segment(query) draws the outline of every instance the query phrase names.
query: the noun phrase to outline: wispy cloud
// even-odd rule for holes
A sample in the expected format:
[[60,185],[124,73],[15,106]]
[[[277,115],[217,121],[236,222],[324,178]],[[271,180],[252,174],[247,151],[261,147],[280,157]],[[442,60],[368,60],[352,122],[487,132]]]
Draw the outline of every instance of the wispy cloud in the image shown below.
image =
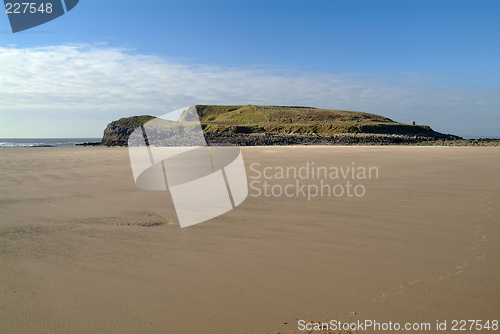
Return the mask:
[[[441,131],[465,134],[479,134],[498,135],[500,95],[499,84],[463,74],[459,77],[412,73],[380,73],[376,74],[356,73],[344,75],[304,72],[262,67],[240,68],[229,68],[218,66],[185,64],[169,61],[159,56],[138,54],[130,50],[102,45],[61,45],[48,47],[22,48],[14,46],[0,47],[0,63],[2,67],[0,77],[0,102],[3,136],[22,132],[23,127],[16,129],[16,115],[21,115],[24,123],[29,123],[31,119],[41,120],[46,115],[47,124],[58,126],[57,120],[66,126],[86,124],[81,129],[81,135],[101,133],[103,124],[120,117],[136,114],[149,114],[158,115],[191,104],[252,104],[303,105],[339,109],[356,110],[381,114],[399,121],[428,124]],[[64,135],[49,126],[45,130],[54,132],[53,136]],[[89,122],[80,123],[83,118]]]

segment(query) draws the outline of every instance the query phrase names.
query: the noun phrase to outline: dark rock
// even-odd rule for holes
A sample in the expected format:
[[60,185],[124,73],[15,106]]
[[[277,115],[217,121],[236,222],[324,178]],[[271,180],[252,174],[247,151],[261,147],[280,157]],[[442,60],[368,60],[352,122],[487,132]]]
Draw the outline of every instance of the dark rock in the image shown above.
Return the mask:
[[155,118],[155,117],[147,115],[143,115],[141,116],[137,116],[122,118],[116,121],[110,122],[104,131],[103,138],[101,142],[102,146],[128,146],[128,139],[131,133],[138,127]]

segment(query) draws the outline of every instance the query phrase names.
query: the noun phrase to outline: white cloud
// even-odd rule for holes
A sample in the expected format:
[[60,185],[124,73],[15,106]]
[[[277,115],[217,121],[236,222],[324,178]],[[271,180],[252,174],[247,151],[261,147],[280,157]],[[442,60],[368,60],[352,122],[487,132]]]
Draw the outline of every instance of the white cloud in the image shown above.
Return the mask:
[[461,76],[459,86],[457,77],[412,73],[367,74],[359,73],[343,75],[288,71],[265,68],[226,68],[218,66],[184,64],[168,61],[158,56],[136,54],[130,50],[100,45],[60,45],[34,48],[0,47],[0,113],[2,120],[0,137],[15,136],[35,136],[100,135],[107,122],[121,117],[140,114],[158,115],[191,104],[252,104],[303,105],[339,109],[356,110],[381,114],[403,122],[415,120],[421,124],[428,124],[440,131],[463,134],[500,135],[498,131],[500,96],[498,85],[477,87],[477,77],[467,81],[467,76]]

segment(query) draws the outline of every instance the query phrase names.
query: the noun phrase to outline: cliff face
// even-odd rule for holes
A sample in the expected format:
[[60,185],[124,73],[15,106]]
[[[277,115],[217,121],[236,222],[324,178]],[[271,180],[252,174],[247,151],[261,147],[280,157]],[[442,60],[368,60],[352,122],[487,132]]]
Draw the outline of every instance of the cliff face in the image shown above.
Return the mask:
[[116,121],[109,123],[104,131],[103,138],[100,145],[107,146],[127,146],[129,137],[132,132],[138,127],[155,118],[155,117],[147,115],[143,115],[141,116],[137,116],[122,118]]

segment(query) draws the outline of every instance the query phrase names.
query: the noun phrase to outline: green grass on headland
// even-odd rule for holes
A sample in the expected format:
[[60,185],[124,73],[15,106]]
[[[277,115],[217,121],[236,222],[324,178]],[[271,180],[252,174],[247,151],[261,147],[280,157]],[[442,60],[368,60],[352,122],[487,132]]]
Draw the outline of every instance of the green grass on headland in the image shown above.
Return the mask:
[[352,133],[404,134],[413,135],[434,135],[439,133],[433,131],[429,126],[399,123],[383,116],[362,112],[339,110],[320,109],[308,107],[286,106],[258,106],[252,105],[238,106],[197,105],[196,107],[203,129],[209,131],[244,133],[272,133],[295,134],[308,134],[312,133],[321,134]]
[[[312,144],[325,142],[332,143],[338,143],[378,142],[387,135],[392,137],[383,141],[397,143],[406,141],[398,137],[413,137],[412,142],[421,142],[440,139],[449,140],[462,139],[457,136],[442,134],[425,125],[416,125],[400,123],[379,115],[361,112],[338,110],[321,109],[309,107],[287,106],[258,106],[254,105],[238,106],[196,105],[196,111],[192,108],[186,110],[180,117],[181,123],[175,123],[183,131],[190,131],[196,116],[192,112],[197,112],[204,134],[213,142],[222,142],[243,145],[256,144],[260,145],[308,143]],[[157,119],[151,124],[163,128],[170,128],[171,121],[160,120],[152,116],[143,115],[124,118],[109,123],[104,132],[103,140],[101,144],[105,146],[125,146],[131,133],[138,127],[152,120]],[[344,134],[348,137],[335,138],[340,134]],[[360,138],[349,137],[349,135],[360,135]],[[365,134],[370,136],[365,138]]]

